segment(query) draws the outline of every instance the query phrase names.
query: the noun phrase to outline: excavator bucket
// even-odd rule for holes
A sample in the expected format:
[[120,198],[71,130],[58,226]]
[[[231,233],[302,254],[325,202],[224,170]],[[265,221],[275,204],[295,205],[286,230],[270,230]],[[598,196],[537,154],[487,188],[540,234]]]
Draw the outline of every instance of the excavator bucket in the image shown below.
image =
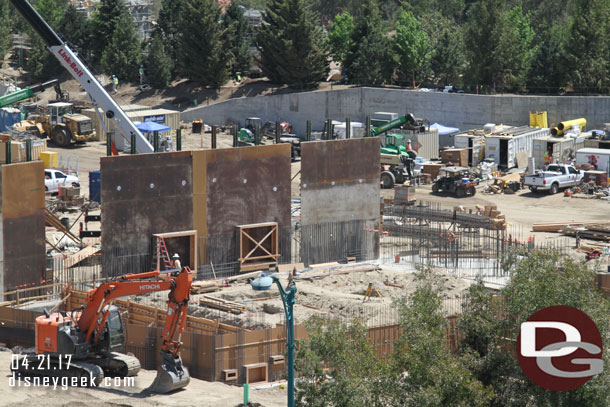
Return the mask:
[[149,389],[150,390],[156,393],[167,393],[187,386],[190,381],[188,370],[182,363],[180,356],[176,356],[171,353],[162,351],[162,363],[158,368],[156,377]]

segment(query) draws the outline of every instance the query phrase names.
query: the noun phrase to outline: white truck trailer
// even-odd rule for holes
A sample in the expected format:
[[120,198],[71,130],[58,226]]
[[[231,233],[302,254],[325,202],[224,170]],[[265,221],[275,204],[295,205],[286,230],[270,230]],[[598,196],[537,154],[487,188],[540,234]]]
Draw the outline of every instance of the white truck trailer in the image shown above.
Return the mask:
[[549,134],[549,128],[534,128],[527,126],[519,127],[504,127],[497,131],[486,137],[485,144],[485,158],[491,160],[499,166],[497,167],[508,169],[517,167],[517,156],[521,153],[526,153],[526,159],[532,155],[532,144],[533,140],[543,138]]
[[589,164],[593,166],[595,170],[604,171],[610,174],[610,149],[583,148],[576,151],[576,165]]

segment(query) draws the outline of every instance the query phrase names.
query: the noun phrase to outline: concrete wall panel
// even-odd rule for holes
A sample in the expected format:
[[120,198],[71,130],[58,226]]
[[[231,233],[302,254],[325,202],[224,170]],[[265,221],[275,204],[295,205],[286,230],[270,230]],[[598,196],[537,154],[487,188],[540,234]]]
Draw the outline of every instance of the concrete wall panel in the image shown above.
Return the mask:
[[589,129],[600,128],[607,122],[610,109],[610,97],[602,96],[540,96],[451,94],[439,92],[422,92],[398,89],[366,88],[351,88],[335,91],[320,91],[233,99],[213,105],[197,107],[182,113],[181,118],[186,121],[203,118],[206,123],[212,125],[223,125],[228,118],[243,122],[243,118],[250,116],[258,116],[265,120],[284,120],[292,123],[294,131],[301,135],[305,133],[306,120],[312,120],[313,130],[321,130],[326,119],[342,120],[348,116],[354,121],[364,121],[365,117],[377,111],[385,111],[401,113],[412,112],[418,117],[426,118],[432,123],[437,122],[464,130],[481,127],[485,123],[520,125],[529,124],[529,111],[547,111],[550,124],[573,118],[586,117]]
[[2,174],[2,215],[4,219],[30,216],[38,214],[40,209],[45,207],[44,180],[44,165],[41,160],[33,162],[19,163],[8,165],[3,165],[0,170]]
[[302,186],[301,197],[301,207],[303,225],[307,225],[320,223],[379,219],[379,153],[380,147],[378,138],[363,138],[357,139],[302,143],[301,182]]
[[163,233],[193,229],[193,199],[192,160],[189,152],[164,153],[114,157],[102,157],[101,162],[101,190],[103,206],[102,221],[102,245],[109,255],[104,257],[104,273],[108,274],[111,270],[106,270],[112,262],[112,250],[119,249],[127,251],[140,252],[149,248],[153,233]]

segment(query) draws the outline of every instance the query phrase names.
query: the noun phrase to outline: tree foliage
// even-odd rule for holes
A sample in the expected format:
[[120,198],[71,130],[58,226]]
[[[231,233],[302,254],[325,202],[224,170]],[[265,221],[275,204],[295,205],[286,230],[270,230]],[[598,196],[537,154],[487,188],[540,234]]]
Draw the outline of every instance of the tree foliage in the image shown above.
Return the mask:
[[403,81],[423,81],[424,77],[423,72],[425,64],[430,56],[430,41],[428,35],[422,28],[418,21],[411,12],[402,11],[396,24],[396,34],[393,40],[394,51],[397,57],[400,76]]
[[182,34],[182,30],[180,26],[185,6],[185,0],[162,0],[161,7],[159,14],[157,29],[160,33],[161,37],[163,41],[163,45],[169,57],[173,61],[172,76],[172,80],[179,73],[181,57],[180,38]]
[[119,17],[117,24],[110,41],[103,51],[101,63],[105,72],[116,75],[119,79],[135,81],[139,77],[138,73],[141,62],[141,54],[140,43],[136,35],[134,24],[126,8]]
[[74,5],[69,4],[65,10],[60,20],[58,29],[73,50],[82,56],[86,56],[92,50],[91,43],[92,39],[91,32],[91,28],[87,19],[84,13],[78,11]]
[[260,65],[263,72],[272,82],[284,84],[297,89],[305,89],[317,87],[319,82],[325,80],[328,70],[327,52],[321,28],[318,24],[318,17],[310,8],[306,0],[272,0],[264,13],[264,23],[257,34],[257,45],[260,52]]
[[181,34],[180,39],[180,51],[181,71],[184,76],[203,85],[218,88],[225,82],[228,76],[231,60],[231,54],[225,49],[227,30],[221,23],[221,10],[213,0],[186,0],[180,23]]
[[378,4],[376,0],[365,0],[362,6],[363,16],[357,19],[351,38],[351,43],[344,62],[344,71],[347,75],[348,80],[352,83],[363,85],[382,85],[390,82],[394,67],[391,42],[387,35],[386,26],[380,17]]
[[148,82],[154,87],[160,89],[166,88],[170,84],[172,77],[173,60],[170,57],[166,51],[160,33],[157,32],[153,34],[145,61],[145,67],[147,72]]
[[94,13],[91,20],[93,37],[92,45],[95,52],[93,56],[95,62],[100,62],[106,48],[112,40],[122,15],[128,12],[123,0],[101,0]]
[[231,4],[227,9],[223,17],[223,24],[227,31],[227,44],[226,48],[231,54],[231,71],[234,75],[239,71],[243,75],[248,74],[251,67],[252,55],[250,51],[249,42],[247,37],[248,25],[246,18],[244,17],[242,9],[235,4]]
[[346,58],[348,52],[351,46],[351,38],[354,28],[354,18],[346,11],[336,15],[334,19],[330,24],[330,28],[327,39],[328,45],[335,62],[339,62],[343,64]]

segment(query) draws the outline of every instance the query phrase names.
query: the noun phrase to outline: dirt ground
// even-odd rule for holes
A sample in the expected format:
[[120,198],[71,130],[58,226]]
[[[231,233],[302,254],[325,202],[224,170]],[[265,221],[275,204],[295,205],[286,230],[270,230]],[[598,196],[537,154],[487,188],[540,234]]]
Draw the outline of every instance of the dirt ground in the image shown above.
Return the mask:
[[[387,322],[395,317],[390,306],[395,299],[407,296],[416,289],[414,270],[404,266],[394,268],[372,265],[360,264],[353,266],[344,266],[331,270],[327,269],[316,269],[300,274],[295,280],[297,288],[298,305],[294,309],[296,323],[302,323],[313,315],[335,316],[350,320],[354,318],[365,318],[370,325],[380,322],[375,318],[384,318]],[[240,315],[241,327],[254,328],[262,325],[273,326],[284,321],[284,312],[282,302],[277,289],[273,287],[266,291],[254,291],[248,281],[239,281],[216,292],[204,295],[243,304],[248,308],[248,312]],[[441,280],[443,284],[443,295],[446,301],[447,310],[471,283],[453,276],[443,275]],[[229,317],[228,313],[220,312],[195,305],[189,308],[189,315],[221,319]],[[364,295],[370,282],[374,285],[383,297],[374,295],[369,298]],[[288,276],[284,275],[280,277],[283,287],[288,285]],[[194,295],[190,298],[196,304],[203,295]],[[236,319],[230,318],[234,324]]]
[[[170,406],[183,407],[231,407],[238,406],[243,400],[243,391],[241,387],[227,385],[219,382],[208,382],[192,378],[188,386],[183,389],[170,394],[152,394],[145,390],[153,381],[156,375],[156,371],[141,370],[135,380],[135,387],[99,387],[94,389],[82,388],[70,388],[63,390],[60,385],[55,389],[47,387],[11,387],[9,380],[11,374],[9,369],[12,353],[4,350],[0,355],[0,406],[23,407],[39,406],[56,407],[103,407],[107,406],[122,407]],[[265,407],[282,407],[286,405],[286,390],[278,387],[268,389],[258,390],[253,389],[250,393],[250,401]]]

